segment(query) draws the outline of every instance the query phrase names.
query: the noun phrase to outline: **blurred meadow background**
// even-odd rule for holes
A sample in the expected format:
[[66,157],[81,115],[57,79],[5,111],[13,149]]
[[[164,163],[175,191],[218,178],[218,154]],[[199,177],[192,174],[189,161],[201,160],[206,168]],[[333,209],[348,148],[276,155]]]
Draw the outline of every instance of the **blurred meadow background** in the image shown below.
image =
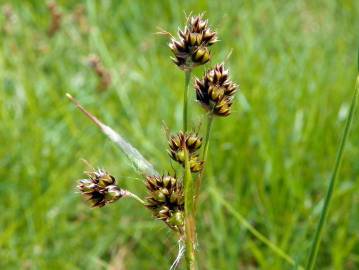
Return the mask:
[[[85,159],[95,166],[105,168],[117,178],[122,186],[141,195],[146,193],[142,180],[118,148],[110,141],[67,100],[64,93],[70,92],[91,112],[123,135],[151,161],[160,172],[173,171],[167,154],[164,122],[173,132],[181,129],[184,75],[169,59],[168,37],[156,35],[160,27],[174,34],[185,24],[185,14],[205,12],[211,27],[217,31],[221,41],[213,47],[213,61],[204,68],[197,68],[194,75],[199,76],[211,65],[225,60],[231,71],[232,79],[240,85],[231,117],[215,120],[198,223],[199,255],[200,269],[295,269],[244,228],[235,215],[239,214],[301,265],[305,263],[319,216],[354,87],[356,74],[359,25],[359,1],[200,1],[58,1],[50,6],[44,1],[0,0],[0,269],[168,269],[177,254],[177,240],[164,224],[151,218],[151,213],[132,200],[124,199],[113,205],[99,209],[89,209],[75,190],[76,180],[82,178],[86,167],[81,159]],[[347,146],[319,255],[317,269],[359,269],[359,121],[356,113]],[[203,120],[203,111],[195,101],[191,90],[190,116],[194,128]],[[223,200],[232,207],[232,212],[223,204]]]

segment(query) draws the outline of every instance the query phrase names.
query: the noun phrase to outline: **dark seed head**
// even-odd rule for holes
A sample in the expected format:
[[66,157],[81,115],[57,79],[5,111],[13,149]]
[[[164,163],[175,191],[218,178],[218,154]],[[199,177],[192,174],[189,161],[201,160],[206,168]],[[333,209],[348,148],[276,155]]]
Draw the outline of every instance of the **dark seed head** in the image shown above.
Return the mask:
[[179,218],[183,215],[184,207],[184,198],[182,182],[174,176],[166,175],[161,176],[146,176],[146,186],[149,194],[146,199],[146,207],[150,209],[155,217],[160,220],[164,221],[171,229],[178,231],[183,229],[183,219]]
[[187,25],[184,30],[178,30],[178,40],[173,38],[169,44],[169,46],[174,55],[172,59],[175,64],[184,70],[190,70],[196,66],[205,64],[210,60],[211,56],[208,47],[212,45],[218,41],[216,32],[212,31],[208,26],[208,21],[203,19],[201,14],[197,16],[193,16],[188,19]]
[[202,144],[202,138],[197,134],[190,132],[184,133],[179,131],[179,133],[171,136],[169,140],[169,148],[168,152],[171,158],[175,161],[179,163],[184,167],[185,163],[185,150],[187,150],[189,154],[189,158],[190,168],[192,172],[198,172],[202,170],[203,166],[203,162],[199,158],[197,152],[200,148]]
[[223,64],[219,64],[212,69],[206,72],[204,76],[201,80],[196,79],[195,84],[195,88],[197,100],[202,104],[204,108],[216,115],[221,116],[228,116],[231,111],[231,107],[233,100],[233,96],[237,89],[237,85],[232,82],[229,78],[229,72],[225,69]]
[[87,172],[88,179],[79,180],[77,188],[83,196],[90,204],[93,207],[101,207],[107,204],[110,204],[127,195],[126,191],[116,186],[116,182],[115,178],[103,170],[100,169],[96,171]]

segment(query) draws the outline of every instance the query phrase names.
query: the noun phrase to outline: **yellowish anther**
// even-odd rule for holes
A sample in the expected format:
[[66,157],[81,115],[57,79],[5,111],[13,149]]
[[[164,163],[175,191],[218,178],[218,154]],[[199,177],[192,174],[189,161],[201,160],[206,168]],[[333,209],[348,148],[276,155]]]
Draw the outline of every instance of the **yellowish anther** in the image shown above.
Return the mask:
[[154,192],[153,196],[156,200],[160,202],[164,202],[166,199],[166,198],[165,194],[160,191],[162,190],[157,190],[159,191]]
[[171,217],[168,222],[169,222],[170,225],[177,226],[183,226],[184,222],[184,216],[183,211],[178,211],[174,213]]
[[183,150],[181,150],[177,152],[177,157],[179,161],[184,162],[185,158],[185,154]]
[[205,53],[202,58],[202,61],[201,61],[203,64],[208,62],[210,59],[210,54],[208,50],[205,50]]
[[220,100],[223,96],[224,95],[224,91],[221,87],[215,86],[209,88],[209,94],[210,94],[212,99],[215,100]]
[[202,61],[202,58],[205,54],[206,52],[204,48],[199,48],[195,53],[193,58],[195,59],[192,59],[196,62],[200,62],[201,59]]
[[198,36],[194,33],[190,33],[189,35],[190,43],[191,46],[195,46],[196,44],[196,40],[197,40],[196,36]]

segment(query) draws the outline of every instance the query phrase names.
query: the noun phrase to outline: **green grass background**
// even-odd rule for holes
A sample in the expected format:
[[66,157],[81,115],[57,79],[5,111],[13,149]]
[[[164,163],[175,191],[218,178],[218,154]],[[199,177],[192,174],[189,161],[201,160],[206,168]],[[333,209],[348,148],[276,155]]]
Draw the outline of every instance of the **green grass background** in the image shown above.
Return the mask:
[[[305,263],[320,211],[355,83],[359,26],[359,1],[351,1],[84,1],[87,21],[91,30],[84,34],[73,19],[73,12],[79,1],[58,1],[64,16],[61,30],[51,39],[46,33],[51,18],[44,1],[0,0],[0,7],[10,2],[15,15],[11,33],[0,33],[0,269],[168,269],[177,252],[176,239],[163,223],[153,220],[149,212],[134,201],[125,199],[103,209],[89,209],[74,189],[85,167],[80,159],[85,158],[95,166],[105,168],[118,178],[121,185],[142,196],[146,193],[141,177],[134,171],[119,149],[111,142],[66,99],[65,92],[71,93],[88,109],[127,138],[162,172],[172,171],[166,151],[166,140],[163,129],[163,121],[174,132],[181,128],[181,108],[184,74],[171,63],[167,37],[153,34],[161,27],[173,33],[185,23],[184,12],[205,12],[221,41],[213,47],[213,64],[222,61],[233,51],[226,63],[230,67],[232,78],[240,86],[231,117],[215,120],[198,224],[200,269],[294,269],[243,228],[208,190],[214,189],[231,205],[261,232],[301,264]],[[319,256],[317,269],[359,269],[359,123],[356,114],[347,146]],[[113,77],[112,86],[105,92],[96,91],[97,78],[85,62],[88,54],[98,54]],[[194,128],[203,118],[203,112],[196,102],[191,91],[190,114]],[[199,77],[205,68],[198,68],[195,72]],[[4,26],[4,17],[1,13],[0,27]]]

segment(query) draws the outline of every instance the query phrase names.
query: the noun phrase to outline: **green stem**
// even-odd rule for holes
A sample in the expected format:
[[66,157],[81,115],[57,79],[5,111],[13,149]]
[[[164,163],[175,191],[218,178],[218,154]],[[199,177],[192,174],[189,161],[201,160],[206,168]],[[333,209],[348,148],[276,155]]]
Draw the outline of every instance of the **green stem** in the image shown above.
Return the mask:
[[130,197],[134,199],[140,203],[144,205],[145,203],[146,202],[139,197],[133,193],[128,191],[127,192],[128,197]]
[[208,153],[209,145],[210,136],[213,120],[214,116],[212,112],[211,111],[208,115],[207,125],[205,141],[203,155],[202,159],[206,162]]
[[[195,250],[196,236],[196,230],[194,214],[194,191],[192,173],[191,175],[189,160],[189,153],[184,144],[185,153],[185,157],[184,180],[184,189],[185,211],[185,254],[187,270],[196,270]],[[188,94],[191,75],[191,70],[187,70],[189,71],[185,71],[185,87],[184,92],[183,115],[183,131],[186,132],[188,128]]]
[[185,160],[184,183],[184,188],[185,210],[185,242],[186,250],[185,254],[187,266],[187,270],[197,270],[196,264],[195,255],[196,229],[194,213],[194,190],[192,174],[191,175],[189,160],[189,154],[187,149],[185,147]]
[[204,173],[207,161],[207,158],[209,147],[210,136],[212,128],[214,116],[212,112],[211,111],[208,115],[207,121],[207,125],[205,138],[204,147],[202,158],[203,162],[204,160],[204,165],[202,171],[199,173],[195,182],[196,182],[195,193],[195,209],[199,208],[198,207],[198,204],[200,189]]
[[334,190],[337,177],[342,159],[343,152],[347,139],[349,132],[355,109],[359,91],[359,73],[357,76],[355,91],[353,96],[351,105],[348,116],[346,122],[344,131],[343,136],[340,143],[336,158],[327,193],[325,199],[323,208],[321,212],[320,218],[315,234],[313,242],[311,248],[310,253],[306,267],[306,270],[313,270],[315,265],[316,260],[319,249],[322,233],[323,228],[327,217],[330,203]]
[[185,71],[185,83],[184,96],[183,113],[183,131],[186,132],[188,127],[188,96],[189,86],[191,75],[191,70],[187,70],[189,71]]
[[[194,216],[194,194],[193,181],[189,161],[189,153],[184,144],[185,154],[184,179],[183,178],[184,190],[184,210],[185,216],[184,220],[185,224],[185,247],[186,245],[185,256],[186,260],[187,270],[197,270],[196,263],[195,251],[196,235],[196,226]],[[189,85],[191,78],[191,70],[187,70],[185,73],[185,88],[183,94],[183,131],[186,132],[188,128],[188,93]]]

